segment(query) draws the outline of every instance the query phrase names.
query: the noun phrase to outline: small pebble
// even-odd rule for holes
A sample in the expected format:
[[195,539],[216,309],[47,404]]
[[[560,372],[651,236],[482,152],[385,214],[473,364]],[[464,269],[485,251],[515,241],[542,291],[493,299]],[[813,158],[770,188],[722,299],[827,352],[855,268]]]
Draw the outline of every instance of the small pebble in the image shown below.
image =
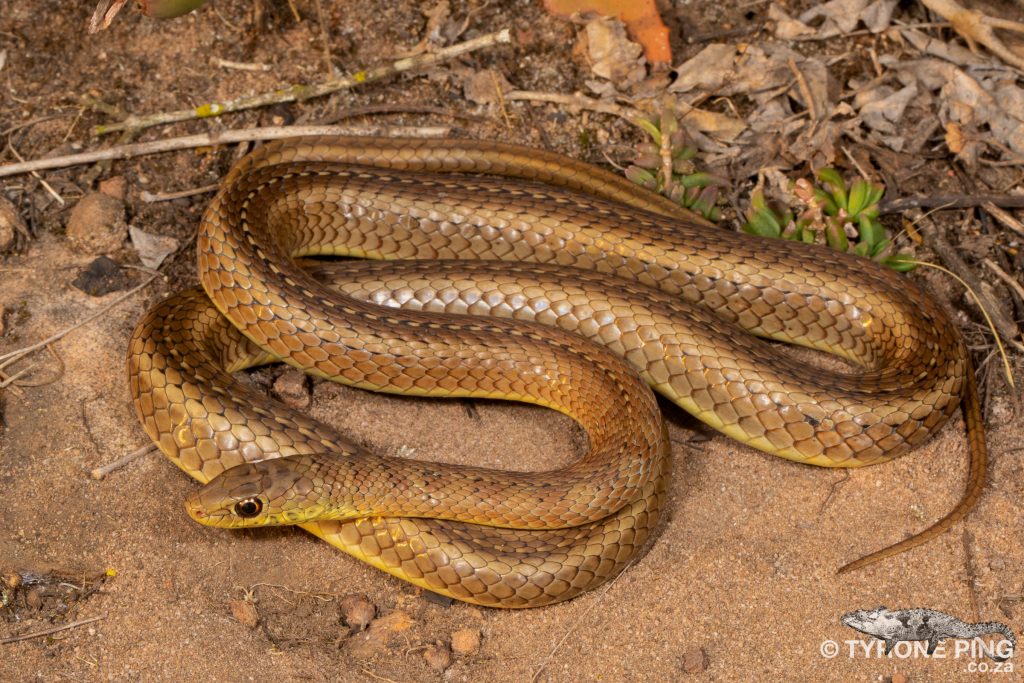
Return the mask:
[[450,666],[452,660],[450,650],[440,642],[430,646],[423,652],[423,656],[429,666],[434,670],[438,672],[442,672]]
[[376,614],[376,607],[365,596],[353,594],[341,598],[339,606],[341,617],[345,625],[357,631],[362,631],[372,622]]
[[116,176],[100,181],[98,187],[98,191],[115,199],[123,201],[126,194],[127,183],[123,176]]
[[42,596],[38,588],[31,588],[26,594],[25,598],[28,606],[33,609],[39,609],[42,605]]
[[407,630],[412,627],[413,621],[411,617],[407,612],[401,610],[397,610],[385,616],[381,617],[373,622],[370,630],[373,632],[389,635]]
[[259,623],[259,616],[255,606],[251,601],[240,599],[230,601],[230,606],[232,614],[237,621],[247,627],[253,629],[257,627]]
[[14,246],[17,233],[20,232],[27,235],[27,229],[23,220],[13,204],[0,195],[0,252],[4,252],[10,250]]
[[311,403],[310,393],[307,386],[306,376],[300,371],[295,369],[287,369],[276,379],[273,385],[273,392],[282,402],[291,407],[301,409],[307,408]]
[[2,574],[0,574],[0,582],[6,587],[13,590],[18,588],[22,583],[22,577],[17,571],[9,570],[4,570]]
[[481,641],[481,635],[479,629],[467,628],[453,632],[451,640],[451,649],[455,654],[465,656],[474,654],[478,651]]
[[389,642],[395,635],[412,627],[413,622],[408,612],[397,610],[374,620],[366,631],[355,634],[347,640],[347,651],[355,658],[364,660],[372,658],[386,651]]
[[702,648],[695,645],[691,645],[686,649],[683,660],[683,670],[687,673],[693,674],[700,673],[706,670],[708,664],[706,654]]
[[108,195],[98,192],[93,192],[82,197],[72,210],[66,225],[66,234],[73,247],[80,252],[95,255],[112,253],[121,248],[127,233],[127,226],[125,218],[125,208],[123,202]]
[[891,683],[909,683],[909,679],[907,675],[901,672],[897,672],[892,675],[891,679]]

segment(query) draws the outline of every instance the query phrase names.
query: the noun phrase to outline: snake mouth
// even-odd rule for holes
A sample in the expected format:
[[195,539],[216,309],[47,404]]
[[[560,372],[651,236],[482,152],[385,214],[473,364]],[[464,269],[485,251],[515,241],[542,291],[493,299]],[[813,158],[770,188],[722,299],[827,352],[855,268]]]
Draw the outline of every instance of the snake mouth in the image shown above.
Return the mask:
[[264,507],[262,497],[249,496],[239,500],[218,495],[219,491],[212,491],[205,487],[190,495],[185,502],[185,508],[188,515],[195,521],[206,526],[225,528],[232,528],[262,526],[272,522],[271,516],[261,513]]
[[203,503],[201,493],[201,491],[193,494],[188,497],[185,502],[185,509],[187,513],[194,521],[207,526],[226,526],[226,522],[225,515],[210,514],[207,508]]

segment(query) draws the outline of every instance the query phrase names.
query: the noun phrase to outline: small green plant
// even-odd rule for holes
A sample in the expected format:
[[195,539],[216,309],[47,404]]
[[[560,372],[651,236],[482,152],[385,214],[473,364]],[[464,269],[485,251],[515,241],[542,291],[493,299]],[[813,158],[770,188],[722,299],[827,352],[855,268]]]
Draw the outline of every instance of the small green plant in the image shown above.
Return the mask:
[[743,230],[750,234],[813,243],[824,243],[837,251],[848,252],[871,259],[900,272],[907,272],[915,267],[912,255],[896,250],[892,240],[878,220],[880,201],[885,191],[884,186],[857,179],[848,187],[836,170],[824,167],[815,174],[821,185],[816,186],[804,179],[796,181],[792,193],[804,208],[797,214],[787,207],[778,207],[767,202],[761,189],[753,191]]
[[720,189],[729,185],[728,181],[720,176],[698,170],[694,161],[698,150],[690,144],[671,107],[665,107],[661,112],[659,124],[643,118],[633,122],[648,134],[650,141],[637,145],[637,156],[625,172],[626,177],[641,186],[664,195],[672,200],[712,221],[720,220],[720,211],[716,205]]

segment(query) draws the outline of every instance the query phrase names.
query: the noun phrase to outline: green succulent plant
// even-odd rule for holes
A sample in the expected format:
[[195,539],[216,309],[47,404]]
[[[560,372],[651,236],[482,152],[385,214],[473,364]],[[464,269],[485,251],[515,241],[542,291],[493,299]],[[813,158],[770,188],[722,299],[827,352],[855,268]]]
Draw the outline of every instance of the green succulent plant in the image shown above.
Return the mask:
[[884,186],[857,179],[848,187],[836,169],[824,168],[817,172],[816,177],[821,184],[816,186],[805,180],[797,181],[792,191],[805,208],[797,215],[789,207],[779,207],[767,202],[761,189],[753,191],[743,230],[750,234],[813,243],[823,243],[838,251],[847,252],[871,259],[900,272],[906,272],[916,267],[913,256],[905,252],[897,251],[891,238],[879,221],[879,203],[885,192]]
[[[626,177],[641,186],[664,195],[682,206],[695,212],[712,221],[720,220],[720,211],[716,205],[720,189],[728,186],[728,181],[721,176],[697,170],[695,160],[698,150],[690,144],[672,109],[667,107],[662,112],[658,123],[645,119],[638,119],[633,122],[648,134],[650,140],[637,145],[637,154],[632,164],[625,171]],[[667,169],[666,159],[671,160],[671,169]]]

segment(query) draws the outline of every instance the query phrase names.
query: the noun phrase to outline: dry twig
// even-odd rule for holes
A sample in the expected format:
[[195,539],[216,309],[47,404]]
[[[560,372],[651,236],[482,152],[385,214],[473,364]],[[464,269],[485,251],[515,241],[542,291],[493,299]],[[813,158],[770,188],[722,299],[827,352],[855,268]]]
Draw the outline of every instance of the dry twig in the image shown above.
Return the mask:
[[880,213],[885,214],[895,213],[917,208],[929,209],[942,208],[971,208],[991,204],[995,206],[1009,208],[1024,208],[1024,195],[978,195],[956,194],[954,195],[935,195],[924,197],[907,197],[882,202],[879,207]]
[[995,262],[985,257],[982,261],[986,267],[993,271],[995,275],[1013,289],[1016,294],[1024,301],[1024,288],[1019,282],[1004,271]]
[[358,71],[350,75],[311,85],[295,85],[248,97],[243,97],[227,101],[206,103],[195,108],[137,116],[130,116],[121,122],[98,126],[93,131],[98,135],[125,130],[137,131],[149,127],[183,121],[214,117],[229,113],[276,104],[302,101],[383,79],[404,72],[427,68],[471,52],[498,44],[511,43],[511,35],[509,29],[502,30],[429,53],[396,61],[391,64],[367,70]]
[[146,191],[140,192],[140,199],[144,202],[149,203],[153,203],[191,197],[216,191],[220,185],[215,183],[175,192],[161,192],[153,193]]
[[504,95],[504,101],[529,101],[562,104],[572,107],[614,115],[631,121],[641,115],[638,110],[628,107],[580,95],[567,95],[558,93],[531,91],[521,91],[517,90],[509,92]]
[[75,628],[95,622],[106,618],[106,612],[96,616],[83,619],[40,631],[30,633],[6,638],[0,640],[0,644],[6,644],[47,636],[58,632]]
[[[991,202],[985,202],[980,206],[988,213],[1006,227],[1012,230],[1022,236],[1024,236],[1024,225],[1008,212]],[[1022,197],[1021,205],[1024,206],[1024,197]]]
[[451,132],[449,127],[361,127],[357,128],[341,126],[285,126],[281,127],[266,127],[224,131],[115,146],[101,150],[0,166],[0,177],[115,159],[124,159],[163,152],[252,141],[319,135],[371,135],[441,137]]
[[996,28],[1024,34],[1024,23],[988,16],[981,12],[966,9],[954,0],[922,0],[922,4],[949,21],[958,33],[963,36],[973,50],[976,43],[980,43],[1005,62],[1018,69],[1024,69],[1024,58],[1004,43],[995,33]]
[[95,468],[90,471],[90,477],[95,480],[101,480],[110,473],[151,452],[157,450],[156,444],[151,443],[127,454],[108,464]]
[[970,269],[957,252],[940,234],[934,232],[929,235],[928,244],[952,272],[956,274],[973,292],[979,306],[988,312],[994,326],[1003,340],[1019,351],[1024,351],[1024,346],[1020,341],[1020,332],[1016,325],[1004,312],[1002,306],[986,293],[977,275]]
[[72,325],[37,343],[0,355],[0,370],[33,352],[43,348],[57,341],[73,331],[104,315],[116,306],[153,282],[159,276],[153,275],[140,284],[116,298],[116,299],[79,322]]

